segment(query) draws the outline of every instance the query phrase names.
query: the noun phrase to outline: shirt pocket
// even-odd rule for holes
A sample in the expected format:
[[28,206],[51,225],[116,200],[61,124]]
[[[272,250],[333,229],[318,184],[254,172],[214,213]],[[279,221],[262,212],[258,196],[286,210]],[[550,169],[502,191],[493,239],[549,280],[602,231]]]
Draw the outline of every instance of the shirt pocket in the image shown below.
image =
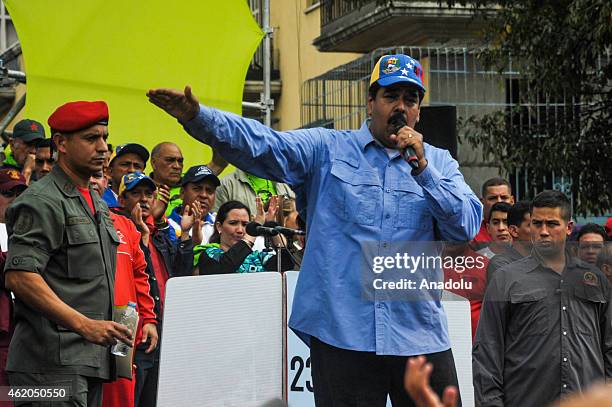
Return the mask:
[[66,226],[67,240],[67,269],[69,278],[84,279],[91,279],[104,274],[104,264],[102,258],[101,246],[97,231],[92,224],[87,224],[83,225]]
[[601,307],[605,304],[606,300],[599,286],[591,286],[581,285],[574,288],[574,294],[577,299],[569,310],[578,317],[571,320],[575,325],[575,330],[582,335],[592,336],[600,331],[599,321],[600,311]]
[[[106,358],[107,347],[98,345],[90,342],[77,333],[59,325],[57,326],[59,337],[59,352],[60,364],[64,366],[88,366],[97,368],[101,367],[102,360]],[[84,315],[91,319],[98,320],[103,320],[105,316],[101,313],[83,312]]]
[[343,161],[336,161],[332,164],[331,173],[333,175],[329,189],[335,210],[344,220],[362,225],[373,225],[380,222],[380,218],[382,199],[382,189],[380,185],[378,174],[370,170],[361,170]]
[[549,330],[549,320],[547,302],[546,303],[547,293],[545,289],[534,289],[518,293],[511,293],[510,299],[512,310],[512,317],[509,324],[508,330],[513,337],[532,336],[542,336],[547,334]]
[[113,224],[111,223],[109,224],[107,223],[105,228],[110,238],[110,242],[116,247],[120,245],[121,242],[116,230]]
[[406,184],[399,185],[395,188],[394,193],[397,202],[396,219],[395,224],[397,228],[406,228],[424,230],[431,230],[433,227],[433,218],[422,190],[417,184],[406,182]]

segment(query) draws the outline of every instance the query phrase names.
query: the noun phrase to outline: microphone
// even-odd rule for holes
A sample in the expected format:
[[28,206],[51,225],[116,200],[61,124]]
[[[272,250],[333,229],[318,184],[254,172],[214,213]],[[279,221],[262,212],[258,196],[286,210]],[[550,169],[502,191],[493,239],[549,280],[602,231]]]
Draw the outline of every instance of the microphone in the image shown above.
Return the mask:
[[[402,128],[407,125],[407,123],[404,114],[399,111],[391,116],[389,122],[394,128],[395,135]],[[418,169],[418,159],[415,151],[413,147],[408,147],[402,152],[402,156],[414,170]]]
[[292,236],[296,235],[301,236],[305,236],[306,234],[304,231],[300,230],[293,229],[280,226],[277,226],[273,228],[273,229],[286,236]]
[[249,222],[246,227],[246,233],[252,236],[274,236],[280,234],[275,228],[262,226],[256,222]]

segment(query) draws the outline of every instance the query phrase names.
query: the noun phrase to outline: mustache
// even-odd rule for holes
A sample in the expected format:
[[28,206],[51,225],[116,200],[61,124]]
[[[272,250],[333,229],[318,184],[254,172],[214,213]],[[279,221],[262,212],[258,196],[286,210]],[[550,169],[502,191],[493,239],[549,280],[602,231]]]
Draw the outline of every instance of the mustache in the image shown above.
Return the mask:
[[406,126],[407,122],[404,113],[400,112],[396,112],[389,118],[388,123],[389,126],[393,126],[393,128],[397,131],[403,127]]

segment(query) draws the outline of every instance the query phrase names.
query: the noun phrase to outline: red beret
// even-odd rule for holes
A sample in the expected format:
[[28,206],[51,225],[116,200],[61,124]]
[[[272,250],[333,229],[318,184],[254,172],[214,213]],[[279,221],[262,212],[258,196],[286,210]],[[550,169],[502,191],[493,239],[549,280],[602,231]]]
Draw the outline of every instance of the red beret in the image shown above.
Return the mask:
[[107,104],[103,101],[87,102],[89,101],[78,101],[67,103],[57,108],[49,118],[48,123],[52,130],[63,132],[72,132],[87,128],[97,124],[107,125],[109,117],[108,108]]

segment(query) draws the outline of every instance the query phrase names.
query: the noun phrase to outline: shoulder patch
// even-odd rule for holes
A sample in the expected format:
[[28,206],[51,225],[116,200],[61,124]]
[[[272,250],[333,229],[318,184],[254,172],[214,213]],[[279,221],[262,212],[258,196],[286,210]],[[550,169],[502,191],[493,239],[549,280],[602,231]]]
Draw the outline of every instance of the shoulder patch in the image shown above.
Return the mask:
[[584,283],[591,286],[598,286],[598,278],[595,273],[588,271],[590,272],[585,272],[583,278]]
[[30,230],[33,224],[33,216],[29,210],[22,210],[18,218],[13,227],[13,232],[18,234],[22,234]]

